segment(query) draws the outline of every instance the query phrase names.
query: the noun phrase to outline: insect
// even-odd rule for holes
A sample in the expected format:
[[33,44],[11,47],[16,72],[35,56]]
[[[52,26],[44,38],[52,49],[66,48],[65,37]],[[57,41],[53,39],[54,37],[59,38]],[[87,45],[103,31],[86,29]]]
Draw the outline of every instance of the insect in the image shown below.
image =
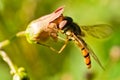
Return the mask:
[[[68,43],[69,41],[73,41],[78,45],[82,52],[82,54],[84,57],[85,62],[88,68],[92,67],[91,66],[91,62],[90,55],[93,57],[103,70],[104,68],[95,54],[86,43],[83,38],[85,35],[83,31],[84,31],[89,34],[97,38],[103,38],[109,36],[111,34],[112,30],[110,26],[105,24],[101,24],[89,26],[80,26],[74,22],[73,23],[73,19],[71,17],[63,16],[64,7],[61,7],[59,8],[52,13],[39,18],[39,19],[32,21],[28,26],[26,30],[26,35],[28,42],[32,43],[36,43],[47,47],[54,51],[58,52],[59,53],[61,53],[64,49]],[[60,31],[61,33],[66,35],[66,39],[64,39],[65,43],[61,48],[59,51],[56,50],[52,47],[48,45],[44,44],[49,38],[51,38],[55,41],[56,41],[60,38],[61,39],[58,34]]]
[[98,58],[92,50],[86,43],[83,38],[84,36],[85,38],[85,35],[83,31],[84,31],[90,35],[97,38],[104,38],[108,36],[112,33],[112,29],[110,25],[104,24],[100,24],[88,26],[79,26],[78,24],[74,23],[71,17],[64,17],[64,20],[67,20],[66,26],[65,24],[64,27],[60,28],[62,29],[64,34],[66,35],[69,40],[72,40],[78,45],[82,52],[83,57],[84,55],[85,62],[88,68],[92,67],[91,66],[91,62],[90,55],[94,58],[103,70],[104,70],[104,68]]

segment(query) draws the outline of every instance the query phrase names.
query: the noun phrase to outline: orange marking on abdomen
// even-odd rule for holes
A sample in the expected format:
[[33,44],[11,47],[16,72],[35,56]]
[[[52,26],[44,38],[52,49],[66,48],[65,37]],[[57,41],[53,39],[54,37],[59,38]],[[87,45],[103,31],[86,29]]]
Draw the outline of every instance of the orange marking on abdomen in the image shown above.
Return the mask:
[[86,64],[89,69],[91,66],[91,61],[89,53],[87,49],[83,47],[81,50],[82,50],[82,53],[84,57],[85,61]]

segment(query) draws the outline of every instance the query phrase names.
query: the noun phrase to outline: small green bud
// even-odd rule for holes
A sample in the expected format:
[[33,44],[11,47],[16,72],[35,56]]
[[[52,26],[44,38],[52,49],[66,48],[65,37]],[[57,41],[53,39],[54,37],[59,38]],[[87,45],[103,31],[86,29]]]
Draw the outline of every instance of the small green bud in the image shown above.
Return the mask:
[[21,67],[16,71],[18,72],[13,75],[13,80],[30,80],[27,74],[27,73],[23,67]]

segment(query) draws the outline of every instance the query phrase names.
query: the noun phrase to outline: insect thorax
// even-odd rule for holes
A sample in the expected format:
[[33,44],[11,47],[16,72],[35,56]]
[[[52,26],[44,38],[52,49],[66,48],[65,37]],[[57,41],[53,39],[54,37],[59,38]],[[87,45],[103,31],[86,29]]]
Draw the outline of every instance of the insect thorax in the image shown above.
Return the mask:
[[64,17],[64,20],[68,21],[67,22],[63,28],[61,29],[65,32],[63,33],[68,33],[68,31],[72,32],[76,35],[81,35],[81,30],[78,24],[74,23],[72,18],[70,17]]

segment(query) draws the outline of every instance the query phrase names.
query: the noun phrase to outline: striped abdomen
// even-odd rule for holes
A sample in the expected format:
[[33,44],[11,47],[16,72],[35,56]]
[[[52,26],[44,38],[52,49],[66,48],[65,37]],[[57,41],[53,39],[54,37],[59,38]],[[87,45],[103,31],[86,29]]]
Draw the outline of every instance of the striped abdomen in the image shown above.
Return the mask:
[[84,57],[85,62],[88,68],[91,68],[91,58],[90,60],[89,50],[87,49],[87,45],[84,40],[80,37],[76,37],[73,33],[73,37],[76,39],[74,40],[75,42],[80,48],[82,52],[82,54]]
[[76,36],[73,32],[71,35],[74,41],[80,48],[82,52],[82,54],[84,57],[85,62],[88,68],[91,68],[91,61],[89,53],[89,50],[87,49],[87,45],[83,39],[78,35]]
[[89,52],[84,46],[82,49],[81,47],[82,54],[84,57],[85,62],[88,68],[91,68],[91,61],[90,57]]

